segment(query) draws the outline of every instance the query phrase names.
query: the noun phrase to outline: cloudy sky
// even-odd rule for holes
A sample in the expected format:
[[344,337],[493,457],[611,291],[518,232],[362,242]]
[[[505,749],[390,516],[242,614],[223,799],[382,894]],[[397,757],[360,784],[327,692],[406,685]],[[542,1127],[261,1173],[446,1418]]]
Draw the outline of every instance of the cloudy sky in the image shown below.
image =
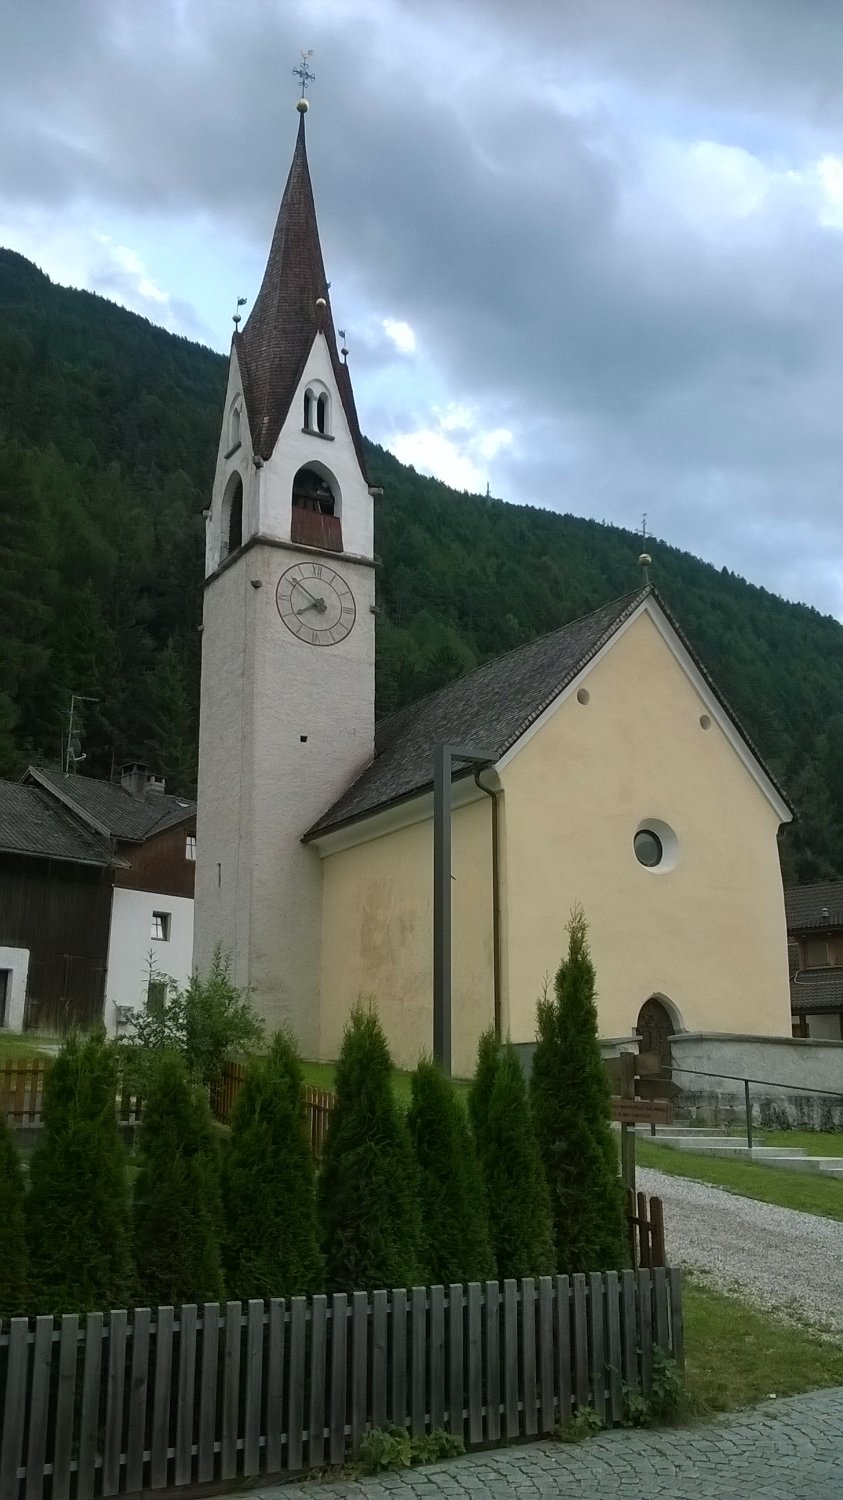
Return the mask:
[[4,0],[0,79],[0,243],[21,250],[59,281],[96,290],[185,335],[227,350],[236,296],[256,294],[297,125],[293,68],[301,48],[313,48],[309,153],[336,320],[347,332],[363,430],[418,468],[470,488],[636,527],[644,510],[657,536],[843,618],[843,11],[836,0],[389,0]]

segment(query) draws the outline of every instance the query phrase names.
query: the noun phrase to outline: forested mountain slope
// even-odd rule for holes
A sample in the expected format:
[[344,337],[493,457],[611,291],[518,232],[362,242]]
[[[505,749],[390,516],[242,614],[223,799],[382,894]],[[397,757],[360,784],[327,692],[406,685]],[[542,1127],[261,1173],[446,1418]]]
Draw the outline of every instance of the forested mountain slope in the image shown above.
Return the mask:
[[[227,367],[225,358],[162,330],[97,296],[57,287],[20,255],[0,249],[0,775],[14,775],[30,760],[57,760],[71,690],[99,700],[84,707],[85,769],[104,776],[123,756],[144,754],[176,790],[191,791],[195,771],[204,504],[209,497]],[[474,664],[636,587],[638,540],[632,533],[566,515],[455,492],[369,444],[370,478],[385,489],[376,509],[376,545],[379,556],[378,701],[380,713],[411,700]],[[811,609],[787,602],[675,549],[654,542],[655,578],[669,605],[799,808],[801,824],[788,835],[785,865],[804,879],[843,874],[843,626]]]

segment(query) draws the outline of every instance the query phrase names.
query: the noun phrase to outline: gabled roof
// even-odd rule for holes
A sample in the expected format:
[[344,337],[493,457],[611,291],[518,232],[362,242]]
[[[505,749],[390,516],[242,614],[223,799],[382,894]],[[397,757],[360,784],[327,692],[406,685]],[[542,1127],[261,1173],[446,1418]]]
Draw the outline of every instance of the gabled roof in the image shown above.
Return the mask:
[[787,799],[654,589],[649,585],[605,605],[590,614],[491,661],[382,721],[376,729],[375,759],[359,778],[305,834],[306,841],[430,789],[434,749],[440,743],[458,743],[490,752],[498,762],[647,600],[652,598],[768,782],[788,808]]
[[804,931],[819,928],[843,928],[843,880],[786,887],[785,892],[785,904],[788,930],[793,932]]
[[791,1008],[794,1013],[804,1014],[843,1011],[843,973],[830,971],[807,971],[803,970],[792,976],[790,984]]
[[196,802],[168,794],[148,791],[143,799],[136,797],[121,785],[77,774],[67,775],[51,768],[29,768],[26,780],[41,786],[51,796],[58,799],[90,827],[110,837],[129,842],[143,842],[169,828],[193,819],[196,813]]
[[[317,332],[324,333],[340,395],[362,473],[366,474],[363,446],[347,366],[339,359],[319,235],[306,151],[304,113],[301,113],[296,145],[260,290],[242,332],[235,334],[233,342],[244,386],[244,396],[254,452],[266,461],[271,456],[301,379]],[[316,306],[318,298],[325,298],[325,308]]]
[[0,852],[18,854],[105,867],[113,862],[110,840],[84,826],[46,791],[36,786],[0,781]]

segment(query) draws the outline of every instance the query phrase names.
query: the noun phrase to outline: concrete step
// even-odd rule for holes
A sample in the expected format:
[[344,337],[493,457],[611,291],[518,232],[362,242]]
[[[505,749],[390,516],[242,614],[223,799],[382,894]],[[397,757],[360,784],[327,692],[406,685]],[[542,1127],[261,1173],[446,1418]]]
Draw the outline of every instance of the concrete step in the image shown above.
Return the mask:
[[826,1175],[830,1175],[839,1178],[843,1178],[843,1158],[839,1157],[820,1157],[812,1159],[818,1162],[820,1172]]
[[[655,1140],[664,1135],[671,1137],[696,1138],[726,1137],[726,1127],[701,1127],[676,1124],[669,1125],[656,1125]],[[648,1126],[641,1126],[642,1135],[648,1132]]]
[[678,1136],[661,1136],[657,1143],[682,1152],[737,1160],[799,1162],[807,1156],[804,1147],[773,1147],[756,1144],[750,1149],[745,1142],[739,1139],[720,1137],[689,1138]]

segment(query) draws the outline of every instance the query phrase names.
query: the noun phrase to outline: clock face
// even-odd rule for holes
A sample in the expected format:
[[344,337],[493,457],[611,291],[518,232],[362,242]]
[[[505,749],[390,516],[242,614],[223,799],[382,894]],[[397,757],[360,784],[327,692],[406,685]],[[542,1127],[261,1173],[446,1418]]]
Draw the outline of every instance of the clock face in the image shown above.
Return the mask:
[[337,644],[347,637],[356,622],[356,608],[353,594],[344,579],[325,563],[307,561],[293,565],[280,576],[276,590],[276,603],[282,621],[296,637],[307,644],[325,646]]

